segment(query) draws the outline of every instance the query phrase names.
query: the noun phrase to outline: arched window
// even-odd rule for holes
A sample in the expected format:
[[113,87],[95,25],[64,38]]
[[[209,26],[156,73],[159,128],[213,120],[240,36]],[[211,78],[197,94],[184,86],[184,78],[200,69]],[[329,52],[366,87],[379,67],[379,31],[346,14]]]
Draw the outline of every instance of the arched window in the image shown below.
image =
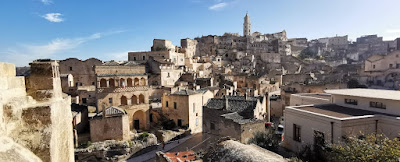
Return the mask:
[[109,82],[109,87],[115,87],[115,80],[114,79],[110,79]]
[[140,81],[140,85],[142,86],[146,86],[146,80],[143,78],[141,78]]
[[131,101],[132,105],[137,105],[138,103],[138,99],[136,95],[134,95],[131,97]]
[[128,87],[132,87],[133,85],[132,81],[133,82],[134,81],[130,78],[128,78],[127,81],[127,85]]
[[100,87],[107,87],[107,80],[105,79],[101,79],[100,82]]
[[140,79],[136,78],[134,80],[134,86],[139,86],[139,80]]
[[145,98],[143,94],[140,94],[139,97],[139,104],[141,104],[145,103]]
[[126,87],[125,79],[122,79],[121,77],[120,81],[120,85],[119,83],[120,87]]
[[127,105],[127,97],[123,96],[121,98],[121,105]]

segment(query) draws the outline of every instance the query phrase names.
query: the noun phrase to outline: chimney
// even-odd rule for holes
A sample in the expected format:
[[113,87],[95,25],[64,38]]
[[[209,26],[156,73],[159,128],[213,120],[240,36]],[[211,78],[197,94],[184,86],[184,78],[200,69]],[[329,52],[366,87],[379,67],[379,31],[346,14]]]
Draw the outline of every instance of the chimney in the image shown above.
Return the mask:
[[225,96],[225,109],[228,109],[229,105],[228,98],[229,97]]

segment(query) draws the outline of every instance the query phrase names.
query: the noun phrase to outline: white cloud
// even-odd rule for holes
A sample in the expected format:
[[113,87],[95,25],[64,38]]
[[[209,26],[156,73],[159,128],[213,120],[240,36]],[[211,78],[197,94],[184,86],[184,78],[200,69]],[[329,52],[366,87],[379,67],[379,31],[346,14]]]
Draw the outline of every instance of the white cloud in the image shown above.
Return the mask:
[[[57,54],[64,53],[73,49],[77,48],[83,44],[87,42],[99,39],[105,36],[124,32],[125,31],[119,30],[115,31],[100,33],[96,33],[85,37],[71,38],[57,38],[48,42],[48,43],[40,45],[34,44],[22,44],[15,48],[10,48],[5,51],[0,52],[0,60],[16,64],[18,66],[26,66],[30,62],[36,59],[52,58],[53,59]],[[122,56],[117,56],[120,57]]]
[[61,18],[62,14],[60,13],[48,13],[42,16],[42,17],[51,22],[63,22],[64,20],[65,19]]
[[224,2],[220,3],[218,3],[209,7],[209,10],[219,10],[227,6],[228,4]]
[[40,0],[43,4],[48,5],[53,3],[53,1],[51,0]]

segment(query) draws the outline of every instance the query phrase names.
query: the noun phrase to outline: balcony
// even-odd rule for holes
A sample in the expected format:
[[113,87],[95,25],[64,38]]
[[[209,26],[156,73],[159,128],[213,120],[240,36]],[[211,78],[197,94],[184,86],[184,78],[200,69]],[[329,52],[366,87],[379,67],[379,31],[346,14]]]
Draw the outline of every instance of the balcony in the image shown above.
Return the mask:
[[123,88],[121,87],[111,88],[113,87],[109,88],[99,88],[97,89],[97,93],[112,93],[127,92],[142,91],[146,91],[150,88],[146,86],[137,86],[135,87],[127,87]]

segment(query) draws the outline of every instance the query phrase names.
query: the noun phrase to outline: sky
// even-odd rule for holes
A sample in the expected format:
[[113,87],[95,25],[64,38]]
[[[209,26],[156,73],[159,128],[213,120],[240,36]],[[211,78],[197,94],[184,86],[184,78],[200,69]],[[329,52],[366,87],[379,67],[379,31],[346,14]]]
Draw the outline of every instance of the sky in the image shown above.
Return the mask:
[[385,40],[392,40],[400,36],[400,13],[398,13],[399,0],[0,0],[0,62],[14,63],[18,66],[26,66],[33,60],[42,58],[63,59],[74,57],[83,60],[94,57],[104,61],[111,60],[128,60],[127,51],[149,51],[155,38],[171,40],[174,44],[180,46],[180,39],[200,37],[204,35],[221,35],[226,32],[238,33],[242,34],[243,18],[247,11],[251,19],[253,32],[272,33],[286,30],[288,38],[304,37],[311,39],[340,35],[349,35],[350,40],[354,40],[362,35],[377,34]]

